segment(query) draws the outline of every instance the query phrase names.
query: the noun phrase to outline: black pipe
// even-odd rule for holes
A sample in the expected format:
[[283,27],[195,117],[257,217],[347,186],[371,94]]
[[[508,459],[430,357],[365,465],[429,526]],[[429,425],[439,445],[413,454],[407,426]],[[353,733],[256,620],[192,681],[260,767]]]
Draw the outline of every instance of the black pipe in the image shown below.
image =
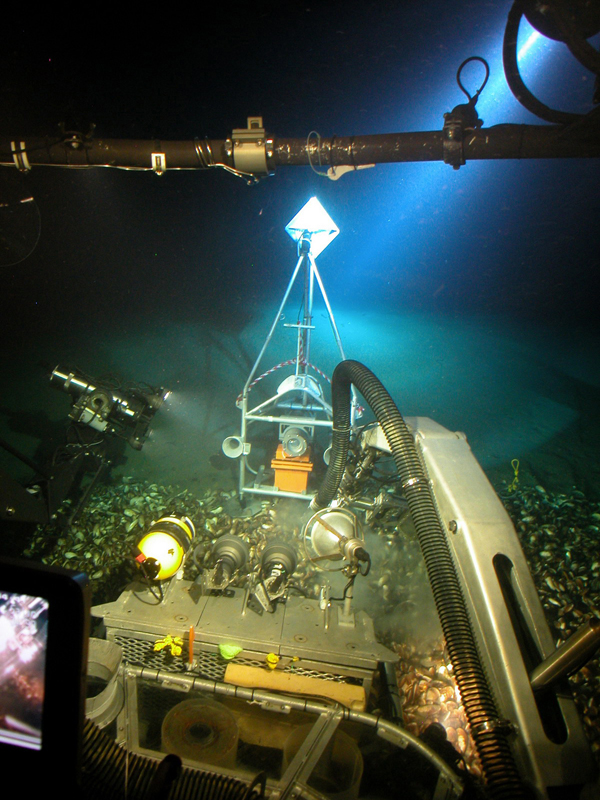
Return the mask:
[[375,375],[360,362],[344,361],[337,365],[332,377],[333,439],[331,457],[324,483],[312,502],[312,506],[318,508],[328,505],[334,499],[344,471],[349,442],[351,383],[363,395],[381,425],[393,455],[417,533],[454,673],[491,797],[500,800],[516,800],[527,796],[519,776],[507,739],[506,727],[500,723],[494,699],[483,668],[449,545],[439,519],[433,494],[413,438],[393,400]]
[[[162,141],[140,140],[92,139],[81,149],[75,150],[60,139],[20,135],[12,138],[0,136],[0,165],[27,171],[35,166],[74,168],[110,167],[153,172],[152,154],[158,152],[165,154],[166,170],[205,170],[221,166],[234,167],[233,156],[229,153],[226,140],[207,140],[213,161],[199,160],[195,140]],[[326,166],[358,166],[370,164],[444,161],[442,129],[435,131],[404,132],[338,137],[321,137],[318,145],[303,138],[273,138],[272,154],[267,157],[269,170],[287,166],[307,166],[320,160]],[[584,120],[586,124],[578,129],[564,125],[534,125],[502,124],[477,130],[463,142],[465,161],[478,160],[561,158],[600,158],[600,142],[593,119],[574,115],[575,119]],[[573,114],[563,118],[573,121]]]

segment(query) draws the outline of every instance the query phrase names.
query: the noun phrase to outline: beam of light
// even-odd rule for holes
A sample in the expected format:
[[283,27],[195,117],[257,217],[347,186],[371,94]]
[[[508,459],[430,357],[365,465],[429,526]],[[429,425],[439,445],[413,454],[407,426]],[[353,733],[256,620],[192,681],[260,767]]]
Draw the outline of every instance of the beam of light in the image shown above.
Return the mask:
[[533,31],[528,37],[524,44],[522,45],[517,54],[518,61],[521,61],[538,39],[542,35],[537,31]]
[[[439,162],[423,164],[402,164],[397,167],[401,183],[385,180],[378,181],[375,173],[369,178],[376,190],[369,209],[372,213],[371,235],[356,243],[347,268],[347,276],[361,282],[366,271],[383,276],[386,262],[395,264],[395,273],[390,270],[389,287],[402,278],[402,274],[422,267],[423,261],[427,261],[427,271],[435,271],[436,265],[430,261],[437,254],[450,252],[453,237],[449,234],[457,214],[464,206],[463,197],[485,191],[485,174],[497,174],[499,166],[473,162],[455,173],[448,165]],[[475,52],[489,61],[490,78],[477,103],[477,110],[486,128],[501,123],[529,122],[537,125],[540,121],[520,105],[507,86],[502,59],[502,45],[506,19],[498,14],[494,36],[481,52],[475,40],[463,44],[462,52]],[[457,51],[439,61],[440,85],[428,94],[426,102],[415,104],[408,119],[404,118],[401,128],[412,127],[416,130],[442,129],[442,113],[465,101],[457,89],[454,76],[461,59]],[[540,35],[523,17],[520,25],[517,49],[520,69],[527,84],[539,77],[564,45]],[[484,74],[482,65],[474,62],[467,65],[461,78],[464,85],[472,95],[480,85]],[[393,121],[384,127],[394,130],[399,124]]]
[[187,436],[190,428],[195,429],[202,427],[204,423],[203,418],[203,410],[206,404],[199,395],[191,391],[177,390],[170,395],[168,404],[161,410],[161,414],[156,417],[148,438],[155,444],[172,443],[179,442],[179,438]]

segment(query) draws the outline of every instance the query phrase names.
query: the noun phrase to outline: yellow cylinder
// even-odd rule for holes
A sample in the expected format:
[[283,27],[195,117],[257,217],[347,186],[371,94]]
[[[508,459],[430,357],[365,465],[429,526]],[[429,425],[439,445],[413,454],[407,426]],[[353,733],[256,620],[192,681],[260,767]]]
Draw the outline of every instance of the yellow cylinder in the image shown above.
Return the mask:
[[181,566],[185,554],[195,534],[193,523],[188,517],[181,518],[166,516],[153,523],[138,544],[138,548],[145,558],[155,560],[160,568],[155,580],[164,580],[173,576]]

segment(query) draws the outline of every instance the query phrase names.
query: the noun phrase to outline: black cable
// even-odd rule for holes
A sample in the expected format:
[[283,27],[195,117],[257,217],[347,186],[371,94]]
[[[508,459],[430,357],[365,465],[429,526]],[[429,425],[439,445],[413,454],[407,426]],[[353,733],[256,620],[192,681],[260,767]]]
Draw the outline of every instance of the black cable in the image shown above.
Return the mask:
[[330,597],[329,599],[332,601],[345,601],[349,590],[352,586],[355,580],[356,576],[357,575],[353,575],[349,580],[344,588],[342,597]]
[[163,596],[162,589],[159,595],[154,592],[152,586],[149,585],[148,588],[153,597],[158,601],[155,603],[149,602],[142,599],[142,598],[138,593],[134,592],[133,593],[137,600],[142,603],[153,606],[158,605],[162,602]]
[[369,574],[371,567],[371,563],[372,565],[370,554],[362,548],[360,549],[361,553],[362,559],[367,565],[365,570],[360,569],[360,573],[364,578]]
[[[483,90],[489,78],[490,71],[488,62],[484,58],[477,56],[471,56],[462,62],[457,71],[456,79],[459,87],[468,98],[469,102],[473,101],[473,105],[476,103],[479,96]],[[460,79],[461,72],[466,65],[473,61],[478,61],[484,65],[485,69],[485,76],[481,85],[472,97],[463,85]]]
[[506,79],[512,93],[521,104],[534,115],[549,122],[559,124],[568,124],[582,119],[584,115],[561,111],[550,108],[536,98],[526,86],[521,77],[518,65],[517,42],[520,22],[524,12],[525,4],[524,0],[515,0],[509,13],[505,30],[503,45],[503,62]]
[[145,570],[143,564],[136,562],[137,566],[141,572],[144,579],[146,581],[147,587],[151,594],[157,601],[157,603],[151,603],[142,599],[138,593],[134,592],[134,594],[139,601],[148,605],[156,605],[162,603],[164,596],[162,588],[162,583],[159,582],[158,587],[159,591],[157,594],[151,580]]
[[308,593],[303,587],[298,584],[291,582],[289,583],[288,584],[288,590],[294,590],[304,597],[309,597]]

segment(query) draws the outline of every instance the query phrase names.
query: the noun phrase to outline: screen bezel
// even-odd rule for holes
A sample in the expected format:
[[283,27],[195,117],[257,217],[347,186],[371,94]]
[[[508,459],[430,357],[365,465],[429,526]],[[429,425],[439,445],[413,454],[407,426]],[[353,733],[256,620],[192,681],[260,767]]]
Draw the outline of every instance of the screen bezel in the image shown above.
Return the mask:
[[48,603],[48,622],[41,729],[42,733],[42,746],[40,750],[26,748],[7,742],[0,742],[0,757],[15,770],[23,770],[24,785],[36,785],[48,787],[54,779],[60,780],[62,785],[76,787],[78,780],[85,707],[88,647],[91,600],[88,580],[86,574],[21,560],[0,558],[0,591],[44,598]]

